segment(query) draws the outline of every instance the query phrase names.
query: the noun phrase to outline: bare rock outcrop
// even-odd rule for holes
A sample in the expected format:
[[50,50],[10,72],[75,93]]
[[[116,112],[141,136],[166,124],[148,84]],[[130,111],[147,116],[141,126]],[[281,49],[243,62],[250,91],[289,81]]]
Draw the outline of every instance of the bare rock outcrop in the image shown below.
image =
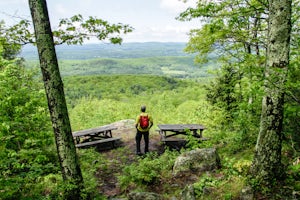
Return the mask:
[[173,174],[176,175],[180,174],[182,172],[190,172],[194,173],[205,171],[211,171],[217,169],[221,167],[220,159],[218,154],[215,148],[205,148],[201,149],[197,149],[181,154],[176,160],[173,169]]

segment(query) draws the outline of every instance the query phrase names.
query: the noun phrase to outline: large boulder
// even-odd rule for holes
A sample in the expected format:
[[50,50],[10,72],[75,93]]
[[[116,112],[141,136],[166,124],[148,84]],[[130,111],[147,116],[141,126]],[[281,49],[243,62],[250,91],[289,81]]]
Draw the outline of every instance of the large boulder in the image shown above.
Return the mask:
[[173,169],[173,174],[176,175],[180,173],[181,172],[194,172],[211,171],[215,169],[217,169],[221,167],[220,160],[219,156],[215,148],[205,148],[203,149],[197,149],[181,154],[176,160]]
[[250,186],[246,186],[246,187],[242,189],[240,197],[241,200],[254,200],[254,194],[253,190]]
[[128,196],[129,200],[159,200],[161,199],[160,195],[156,194],[157,193],[147,192],[130,192]]
[[187,185],[181,193],[181,200],[195,200],[195,194],[193,185]]

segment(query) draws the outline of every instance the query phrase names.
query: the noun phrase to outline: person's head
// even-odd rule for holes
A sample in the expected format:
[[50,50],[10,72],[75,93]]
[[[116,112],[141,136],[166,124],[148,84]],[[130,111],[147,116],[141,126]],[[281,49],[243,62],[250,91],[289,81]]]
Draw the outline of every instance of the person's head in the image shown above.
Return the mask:
[[145,112],[146,111],[146,107],[147,106],[143,105],[141,107],[141,112]]

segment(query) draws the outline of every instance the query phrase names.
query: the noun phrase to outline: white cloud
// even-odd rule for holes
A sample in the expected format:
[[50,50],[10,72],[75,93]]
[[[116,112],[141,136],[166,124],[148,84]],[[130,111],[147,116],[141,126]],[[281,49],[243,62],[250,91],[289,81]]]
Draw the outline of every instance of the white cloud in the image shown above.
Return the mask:
[[191,27],[185,26],[177,26],[167,25],[165,28],[165,32],[171,32],[180,33],[184,33],[189,32],[190,28]]
[[55,5],[54,6],[54,11],[55,11],[57,15],[62,16],[66,15],[67,12],[68,14],[68,12],[65,6],[60,3],[59,3]]
[[186,26],[178,26],[170,25],[170,24],[163,27],[154,26],[148,27],[144,29],[140,29],[129,34],[124,36],[124,42],[147,42],[151,41],[166,42],[187,42],[188,38],[188,33],[190,29],[190,27]]
[[182,12],[189,7],[191,7],[195,6],[197,1],[195,0],[189,0],[185,2],[182,0],[161,0],[160,3],[160,7],[169,11],[173,13],[178,13]]

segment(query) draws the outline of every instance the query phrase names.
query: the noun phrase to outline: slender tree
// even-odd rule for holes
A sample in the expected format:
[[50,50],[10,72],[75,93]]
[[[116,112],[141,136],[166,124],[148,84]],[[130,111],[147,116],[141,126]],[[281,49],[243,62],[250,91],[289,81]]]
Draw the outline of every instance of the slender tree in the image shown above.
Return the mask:
[[64,92],[63,85],[60,74],[54,44],[48,13],[46,2],[46,0],[29,0],[29,4],[35,31],[36,42],[38,50],[40,65],[43,77],[44,85],[46,92],[51,119],[56,141],[56,145],[63,178],[66,182],[65,199],[80,199],[80,193],[83,186],[83,180],[73,139]]
[[[256,150],[252,168],[252,173],[254,177],[259,179],[262,183],[268,185],[281,176],[281,156],[282,134],[283,115],[284,97],[286,91],[285,84],[287,77],[287,73],[289,62],[289,52],[291,32],[291,6],[292,0],[272,0],[268,1],[262,0],[247,1],[243,0],[234,0],[214,1],[198,0],[196,8],[189,8],[178,17],[179,20],[190,20],[196,18],[202,20],[204,24],[201,29],[195,29],[190,32],[190,40],[186,50],[193,53],[199,53],[197,57],[199,61],[205,61],[206,56],[214,50],[222,51],[223,57],[234,64],[243,78],[251,85],[259,76],[259,86],[260,80],[264,80],[264,97],[262,101],[262,109],[259,134],[257,141]],[[252,102],[258,90],[253,87],[252,91],[248,98],[249,105]],[[218,91],[216,90],[211,97],[217,100]],[[299,16],[295,11],[295,19]],[[293,39],[298,39],[294,35]],[[264,67],[262,63],[266,63]],[[225,96],[221,93],[221,97]]]
[[29,2],[35,34],[31,33],[28,28],[31,23],[27,20],[23,20],[19,23],[11,27],[0,30],[0,37],[2,37],[11,44],[22,45],[30,43],[37,43],[40,65],[43,76],[44,85],[47,97],[49,110],[55,137],[58,155],[61,167],[62,175],[66,183],[65,194],[65,199],[80,199],[81,191],[83,188],[83,180],[77,157],[70,124],[63,86],[60,74],[54,45],[61,44],[82,44],[84,40],[88,40],[94,37],[100,40],[104,40],[108,39],[112,44],[122,44],[121,34],[125,34],[130,32],[134,29],[128,25],[119,23],[117,24],[111,24],[104,20],[92,17],[85,21],[81,15],[75,15],[69,19],[61,19],[57,30],[53,31],[51,29],[48,13],[46,0],[29,0]]
[[282,143],[282,134],[283,114],[285,87],[287,76],[289,61],[291,25],[291,0],[269,0],[269,20],[267,52],[264,89],[265,93],[262,103],[262,111],[261,116],[260,129],[255,151],[255,155],[251,171],[253,176],[260,181],[261,184],[269,186],[281,177],[282,173],[281,155]]

